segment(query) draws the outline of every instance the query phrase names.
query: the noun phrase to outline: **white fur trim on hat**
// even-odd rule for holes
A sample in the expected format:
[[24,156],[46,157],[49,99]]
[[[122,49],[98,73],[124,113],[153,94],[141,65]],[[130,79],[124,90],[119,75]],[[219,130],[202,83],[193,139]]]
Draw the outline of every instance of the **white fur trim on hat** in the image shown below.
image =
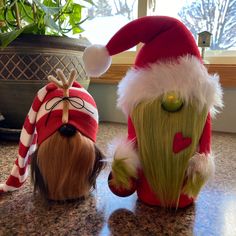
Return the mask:
[[212,177],[215,171],[215,168],[214,157],[212,154],[196,153],[189,161],[189,163],[187,171],[187,175],[188,177],[192,177],[194,180],[194,175],[198,174],[202,175],[201,176],[205,181]]
[[124,159],[124,163],[126,164],[129,169],[135,172],[140,165],[140,164],[137,152],[134,145],[136,145],[131,141],[126,139],[128,138],[124,137],[119,137],[121,138],[116,138],[109,144],[108,151],[108,156],[112,158],[113,159]]
[[94,77],[98,77],[107,71],[111,64],[111,58],[108,51],[105,46],[99,45],[93,45],[87,48],[86,48],[83,54],[83,58],[85,69],[86,72],[88,76]]
[[199,111],[205,106],[210,109],[212,113],[216,112],[215,107],[223,107],[222,98],[222,90],[219,81],[218,75],[209,75],[206,68],[195,56],[188,55],[178,59],[178,61],[153,63],[144,68],[131,69],[122,80],[119,84],[118,89],[118,102],[117,106],[122,109],[124,113],[128,116],[135,106],[139,103],[145,100],[155,98],[169,91],[173,91],[178,92],[182,99],[186,102],[190,102],[196,99],[198,100]]

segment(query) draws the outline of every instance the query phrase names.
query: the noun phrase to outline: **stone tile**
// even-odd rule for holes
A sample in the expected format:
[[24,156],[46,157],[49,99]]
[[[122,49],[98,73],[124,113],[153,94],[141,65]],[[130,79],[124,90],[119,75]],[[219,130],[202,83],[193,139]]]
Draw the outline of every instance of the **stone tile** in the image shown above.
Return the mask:
[[[38,195],[34,195],[32,186],[29,178],[21,190],[0,196],[0,235],[80,235],[84,236],[97,235],[115,235],[119,236],[132,235],[138,236],[167,235],[183,235],[232,236],[236,235],[236,134],[213,133],[212,148],[216,157],[216,176],[206,186],[201,192],[195,204],[192,206],[182,210],[172,211],[157,207],[153,207],[147,206],[138,201],[136,193],[126,198],[120,198],[112,194],[109,190],[107,184],[107,179],[109,172],[109,167],[102,171],[98,179],[97,187],[86,200],[60,203],[54,202],[43,202]],[[10,172],[14,161],[17,155],[17,143],[7,142],[0,142],[0,182],[4,181]],[[99,132],[97,144],[106,154],[107,143],[119,135],[126,135],[126,125],[121,124],[101,123]]]

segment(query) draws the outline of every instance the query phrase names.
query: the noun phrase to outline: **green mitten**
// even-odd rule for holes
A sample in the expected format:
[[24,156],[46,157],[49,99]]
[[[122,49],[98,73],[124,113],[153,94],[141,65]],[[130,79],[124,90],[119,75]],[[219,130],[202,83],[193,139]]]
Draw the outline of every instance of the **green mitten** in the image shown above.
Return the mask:
[[202,154],[196,153],[189,161],[189,165],[186,174],[186,179],[185,184],[183,188],[183,193],[187,194],[190,197],[197,197],[198,194],[203,186],[209,178],[209,177],[213,175],[215,169],[214,162],[214,157],[209,154],[207,155],[203,153]]

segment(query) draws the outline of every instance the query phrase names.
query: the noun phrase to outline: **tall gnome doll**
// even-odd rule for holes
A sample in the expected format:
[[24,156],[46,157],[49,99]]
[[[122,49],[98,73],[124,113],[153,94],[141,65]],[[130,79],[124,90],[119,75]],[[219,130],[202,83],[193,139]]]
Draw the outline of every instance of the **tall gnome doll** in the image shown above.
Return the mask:
[[66,200],[75,199],[87,196],[92,188],[95,187],[96,178],[103,166],[103,155],[95,145],[96,137],[98,126],[98,114],[95,102],[91,95],[75,80],[76,76],[75,70],[71,71],[68,80],[59,68],[56,72],[58,77],[49,76],[48,78],[51,82],[38,91],[28,114],[25,120],[21,133],[19,145],[18,155],[10,175],[6,182],[0,185],[0,193],[16,190],[21,187],[26,180],[29,170],[29,165],[31,162],[31,174],[35,191],[39,191],[46,199],[53,200]]
[[109,186],[112,192],[119,196],[127,196],[136,191],[140,201],[150,205],[172,208],[183,208],[193,203],[202,187],[214,171],[214,159],[211,150],[211,118],[216,112],[216,107],[222,107],[222,91],[217,75],[209,75],[203,64],[197,45],[189,30],[178,20],[170,17],[160,16],[148,16],[132,21],[120,29],[110,40],[106,46],[93,45],[85,50],[84,57],[87,73],[92,76],[99,76],[107,70],[111,62],[110,56],[117,54],[135,46],[139,43],[144,43],[136,58],[134,66],[127,73],[120,83],[118,89],[118,105],[127,117],[128,127],[128,133],[127,137],[115,140],[111,146],[112,164],[112,169],[109,179]]

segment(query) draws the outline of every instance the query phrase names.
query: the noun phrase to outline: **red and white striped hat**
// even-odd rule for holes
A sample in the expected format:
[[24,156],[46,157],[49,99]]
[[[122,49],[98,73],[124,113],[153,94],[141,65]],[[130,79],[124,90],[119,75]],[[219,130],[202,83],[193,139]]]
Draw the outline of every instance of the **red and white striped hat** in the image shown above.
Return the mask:
[[[26,117],[21,133],[20,138],[18,152],[18,157],[16,160],[10,175],[5,183],[0,185],[0,193],[3,192],[14,191],[23,185],[28,175],[30,159],[30,155],[35,151],[37,146],[38,146],[51,135],[57,131],[62,125],[66,123],[72,125],[80,132],[94,142],[96,141],[96,136],[98,128],[98,113],[95,101],[91,95],[77,82],[71,82],[72,86],[68,87],[68,96],[65,100],[64,91],[53,83],[48,84],[39,90]],[[68,120],[65,122],[62,120],[63,114],[63,103],[66,99],[68,103]]]

